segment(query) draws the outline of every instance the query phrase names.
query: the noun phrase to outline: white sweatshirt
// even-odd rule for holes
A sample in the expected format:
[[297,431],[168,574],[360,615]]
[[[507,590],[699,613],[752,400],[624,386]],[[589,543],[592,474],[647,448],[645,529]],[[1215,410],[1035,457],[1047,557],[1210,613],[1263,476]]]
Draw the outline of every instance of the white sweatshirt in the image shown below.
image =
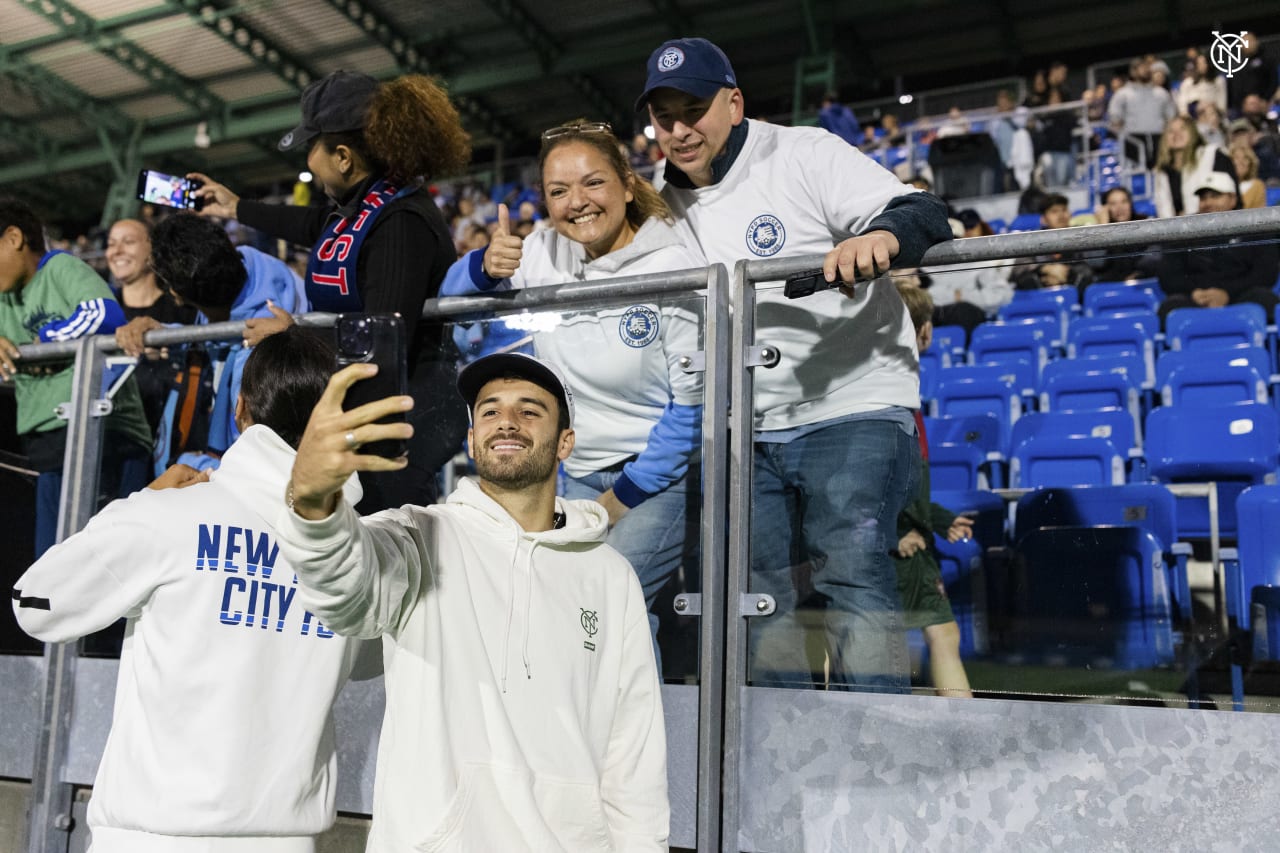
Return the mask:
[[280,508],[282,549],[299,572],[305,602],[338,631],[363,638],[385,635],[386,707],[379,750],[369,851],[665,851],[669,820],[664,722],[645,603],[634,573],[624,559],[604,543],[607,515],[595,502],[556,500],[567,521],[564,528],[528,534],[469,478],[441,505],[388,510],[361,520],[344,500],[329,518],[313,523]]
[[[708,262],[733,266],[739,259],[826,253],[837,243],[860,231],[894,198],[915,191],[834,134],[818,128],[794,128],[751,121],[744,146],[722,180],[710,186],[690,189],[655,181],[673,211],[689,245],[699,247]],[[781,286],[758,288],[756,343],[778,346],[782,358],[774,368],[754,371],[756,427],[761,430],[783,430],[892,406],[919,408],[917,361],[914,331],[907,311],[891,279],[883,277],[870,284],[858,284],[854,299],[833,288],[796,301],[784,298]]]
[[[680,357],[700,351],[699,321],[703,297],[671,295],[663,300],[582,311],[542,312],[529,320],[538,356],[559,366],[575,393],[575,453],[563,464],[569,475],[578,478],[645,452],[650,447],[651,433],[671,402],[683,407],[702,405],[702,374],[686,372],[679,365]],[[521,263],[514,275],[498,284],[498,289],[522,289],[578,281],[641,275],[703,267],[707,263],[695,250],[687,247],[671,224],[650,217],[626,247],[593,260],[587,258],[583,246],[551,229],[536,232],[524,239]],[[495,286],[482,272],[480,259],[469,254],[452,265],[441,288],[442,295],[462,295],[489,290]],[[675,479],[660,462],[644,481],[646,487],[665,486]],[[691,452],[683,446],[671,452],[679,457],[682,476]],[[685,444],[697,448],[697,430]]]
[[[303,853],[314,849],[313,836],[332,826],[337,775],[330,707],[348,676],[355,643],[334,634],[303,607],[295,576],[269,524],[249,507],[280,504],[295,452],[266,426],[252,426],[232,445],[207,483],[160,491],[144,489],[105,508],[79,533],[46,552],[16,583],[14,607],[20,625],[31,635],[47,642],[69,641],[128,617],[117,682],[113,721],[87,812],[94,853],[241,853]],[[359,487],[352,478],[347,499],[359,500]]]

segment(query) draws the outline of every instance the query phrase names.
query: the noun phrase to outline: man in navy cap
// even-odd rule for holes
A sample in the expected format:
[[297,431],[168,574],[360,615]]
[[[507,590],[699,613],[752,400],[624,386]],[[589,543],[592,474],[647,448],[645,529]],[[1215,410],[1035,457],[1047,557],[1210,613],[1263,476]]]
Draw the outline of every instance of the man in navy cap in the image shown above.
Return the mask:
[[406,461],[356,453],[361,445],[387,438],[407,438],[411,425],[378,421],[413,404],[407,397],[391,397],[344,412],[341,401],[351,384],[377,371],[369,364],[352,365],[334,375],[308,423],[278,517],[281,551],[299,576],[299,599],[340,636],[385,637],[386,705],[376,770],[378,786],[368,850],[589,850],[666,851],[669,821],[665,736],[661,696],[643,592],[629,563],[605,543],[609,515],[597,502],[556,497],[557,469],[574,448],[573,394],[556,366],[520,353],[503,353],[480,358],[460,371],[456,385],[473,418],[467,444],[478,474],[461,482],[445,504],[409,505],[359,518],[340,490],[353,471],[402,469]]
[[778,612],[753,624],[750,646],[753,683],[781,685],[811,682],[810,666],[794,611],[802,604],[793,575],[803,567],[811,573],[813,594],[805,599],[823,609],[832,686],[905,691],[908,665],[891,558],[897,515],[912,493],[919,471],[913,411],[920,406],[914,327],[892,281],[880,278],[892,265],[917,266],[926,248],[951,236],[944,205],[935,197],[906,186],[849,144],[818,128],[790,128],[745,120],[743,95],[728,57],[706,38],[681,38],[664,43],[649,56],[646,84],[636,109],[647,107],[667,165],[655,182],[688,235],[710,262],[731,265],[741,258],[826,253],[822,271],[826,281],[842,280],[844,293],[826,289],[797,302],[785,299],[777,288],[760,291],[756,339],[780,348],[781,363],[756,375],[751,588],[774,596]]

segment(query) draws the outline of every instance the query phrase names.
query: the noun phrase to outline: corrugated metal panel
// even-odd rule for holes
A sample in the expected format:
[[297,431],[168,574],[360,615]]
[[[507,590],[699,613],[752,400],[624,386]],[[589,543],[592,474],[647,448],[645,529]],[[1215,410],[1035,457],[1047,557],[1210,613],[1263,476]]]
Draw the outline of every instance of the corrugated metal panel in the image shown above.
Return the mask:
[[117,16],[156,5],[155,0],[75,0],[75,7],[94,18],[101,19]]
[[183,116],[191,113],[191,107],[172,95],[156,94],[122,100],[114,104],[119,111],[137,120],[147,120],[156,122]]
[[378,46],[372,46],[316,58],[314,65],[322,75],[341,69],[358,71],[379,77],[394,73],[396,69],[394,60],[388,52]]
[[107,98],[140,91],[147,88],[147,82],[141,77],[115,61],[101,54],[91,47],[75,42],[71,42],[37,51],[30,55],[30,59],[89,95],[100,98]]
[[9,2],[4,10],[3,43],[9,45],[17,44],[30,39],[56,34],[59,30],[58,26],[36,13]]
[[328,5],[310,0],[276,0],[244,9],[241,16],[246,23],[294,54],[303,56],[321,54],[324,48],[346,43],[362,37],[363,31],[342,14]]
[[298,91],[290,84],[271,72],[259,72],[240,75],[208,85],[209,90],[225,101],[232,104],[240,99],[264,97],[278,94],[283,97]]
[[255,66],[252,58],[192,18],[185,18],[183,26],[169,26],[158,31],[152,26],[142,26],[125,30],[122,34],[140,47],[184,76],[195,78],[246,69]]

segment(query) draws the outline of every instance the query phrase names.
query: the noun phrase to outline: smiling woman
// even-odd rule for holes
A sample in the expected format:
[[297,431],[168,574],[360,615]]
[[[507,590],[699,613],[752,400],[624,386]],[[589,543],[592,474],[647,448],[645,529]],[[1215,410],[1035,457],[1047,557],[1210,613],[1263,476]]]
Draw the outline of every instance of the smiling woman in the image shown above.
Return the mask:
[[[639,304],[564,317],[555,329],[533,334],[537,355],[563,370],[575,394],[576,449],[565,462],[567,498],[595,499],[607,509],[612,527],[607,541],[632,562],[650,605],[696,544],[698,519],[687,516],[686,504],[697,505],[697,476],[688,472],[700,442],[701,381],[679,367],[680,356],[699,350],[698,320],[693,311],[654,304]],[[487,249],[473,251],[453,265],[440,292],[446,296],[702,267],[701,255],[684,245],[669,222],[670,212],[654,188],[634,175],[608,124],[579,121],[545,131],[540,158],[543,192],[553,228],[522,239],[510,233],[507,208],[500,206],[499,227]],[[656,636],[658,618],[650,613],[650,625]]]

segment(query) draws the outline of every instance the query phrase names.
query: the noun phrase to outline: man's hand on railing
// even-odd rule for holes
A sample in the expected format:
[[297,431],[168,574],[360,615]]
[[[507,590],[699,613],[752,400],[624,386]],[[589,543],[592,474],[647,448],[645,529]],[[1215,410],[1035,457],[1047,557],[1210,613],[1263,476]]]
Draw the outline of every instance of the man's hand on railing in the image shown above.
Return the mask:
[[899,240],[889,231],[877,230],[849,238],[840,243],[826,255],[823,266],[824,276],[829,283],[838,280],[851,283],[858,278],[865,280],[873,279],[889,270],[893,259],[900,252]]
[[294,323],[293,316],[268,299],[267,306],[272,316],[268,318],[250,318],[245,321],[244,346],[249,347],[255,346],[265,338],[284,330]]

